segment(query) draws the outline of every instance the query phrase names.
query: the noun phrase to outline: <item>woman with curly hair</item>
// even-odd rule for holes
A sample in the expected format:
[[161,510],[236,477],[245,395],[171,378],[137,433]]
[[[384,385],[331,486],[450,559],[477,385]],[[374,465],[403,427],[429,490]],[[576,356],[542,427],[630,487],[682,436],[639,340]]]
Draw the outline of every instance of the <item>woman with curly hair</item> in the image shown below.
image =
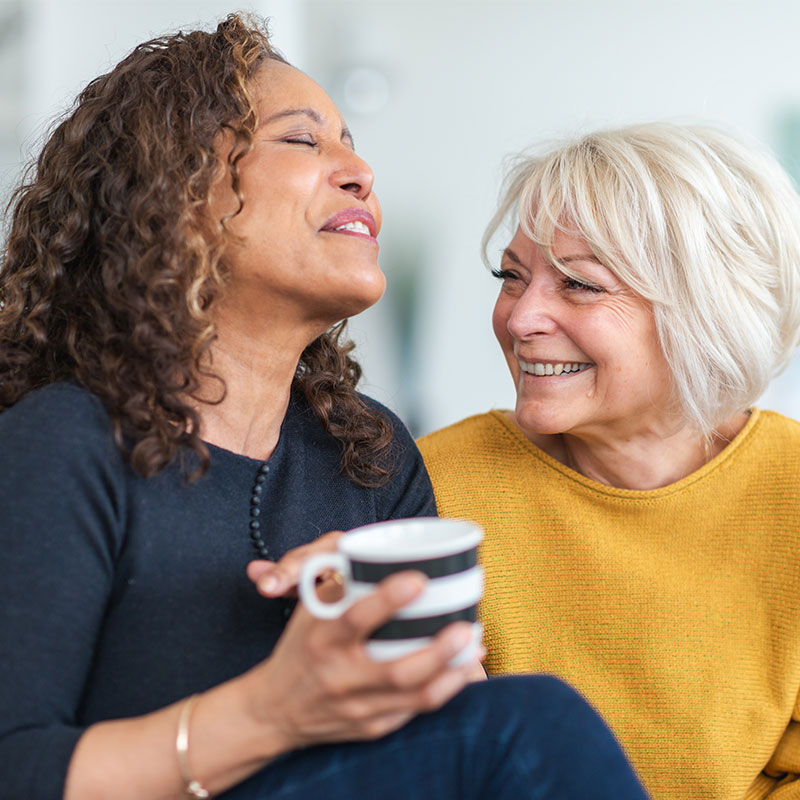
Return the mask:
[[[289,599],[275,560],[329,531],[380,520],[436,514],[431,487],[416,446],[397,418],[355,390],[360,371],[341,338],[343,320],[378,301],[385,285],[376,260],[380,213],[369,168],[356,154],[337,110],[318,85],[283,61],[258,26],[231,15],[215,32],[180,34],[144,43],[109,73],[93,81],[44,146],[31,180],[17,190],[0,279],[0,645],[0,781],[4,796],[29,800],[206,797],[212,792],[240,798],[365,797],[644,797],[607,728],[575,692],[547,677],[466,685],[480,664],[450,665],[472,633],[467,622],[450,625],[425,649],[393,662],[373,663],[366,654],[364,638],[423,589],[419,574],[397,574],[335,621],[316,620]],[[578,768],[569,756],[583,749]]]

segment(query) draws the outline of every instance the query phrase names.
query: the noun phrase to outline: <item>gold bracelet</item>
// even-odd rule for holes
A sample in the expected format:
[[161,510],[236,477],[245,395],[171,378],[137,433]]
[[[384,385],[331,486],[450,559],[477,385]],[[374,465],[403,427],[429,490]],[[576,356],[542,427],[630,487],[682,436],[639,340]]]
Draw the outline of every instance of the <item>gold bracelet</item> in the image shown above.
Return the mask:
[[188,763],[189,733],[189,725],[192,710],[199,697],[197,693],[187,699],[182,706],[179,718],[176,741],[176,751],[181,777],[185,785],[185,792],[187,797],[200,798],[209,798],[210,794],[199,782],[191,778],[189,774]]

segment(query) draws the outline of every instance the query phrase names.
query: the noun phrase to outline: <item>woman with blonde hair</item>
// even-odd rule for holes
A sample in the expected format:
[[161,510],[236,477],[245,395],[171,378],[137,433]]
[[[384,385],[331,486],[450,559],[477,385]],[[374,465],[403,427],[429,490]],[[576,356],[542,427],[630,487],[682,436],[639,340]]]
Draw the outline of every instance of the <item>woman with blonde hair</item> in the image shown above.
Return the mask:
[[419,443],[432,479],[440,514],[478,520],[488,532],[480,554],[488,575],[483,618],[490,674],[536,671],[552,673],[577,687],[607,719],[655,799],[800,798],[800,422],[753,407],[773,376],[787,364],[800,340],[800,199],[774,158],[721,132],[703,127],[649,124],[591,134],[515,165],[501,205],[486,234],[484,253],[506,220],[512,228],[494,272],[501,284],[492,322],[516,387],[516,409],[475,416],[423,438]]

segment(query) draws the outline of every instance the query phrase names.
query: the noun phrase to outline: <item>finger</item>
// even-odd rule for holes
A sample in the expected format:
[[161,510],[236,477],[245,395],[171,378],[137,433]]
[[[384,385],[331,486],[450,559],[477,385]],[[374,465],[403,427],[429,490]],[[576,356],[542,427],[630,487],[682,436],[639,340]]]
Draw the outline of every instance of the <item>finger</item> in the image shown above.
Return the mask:
[[427,682],[412,689],[402,690],[382,688],[353,695],[343,711],[354,723],[369,726],[371,721],[395,715],[413,715],[434,710],[440,707],[473,680],[474,663],[460,667],[446,669]]
[[482,661],[486,654],[486,650],[482,648],[477,655],[478,657],[472,662],[469,673],[469,678],[471,682],[483,681],[488,679],[488,675],[481,661]]
[[283,595],[296,589],[303,562],[310,556],[318,553],[335,551],[339,538],[343,535],[341,531],[334,531],[325,534],[313,542],[288,551],[281,559],[274,563],[273,569],[258,580],[258,589],[264,595],[273,597]]
[[260,560],[253,560],[247,564],[246,571],[248,578],[259,588],[259,581],[261,580],[274,569],[275,565],[273,561],[264,560],[258,559]]
[[336,602],[344,596],[344,583],[341,575],[330,570],[327,574],[323,574],[319,579],[316,587],[317,595],[322,602],[329,603]]
[[389,619],[401,608],[414,600],[423,590],[426,580],[425,576],[418,572],[405,571],[391,575],[378,584],[375,591],[352,605],[329,629],[334,638],[346,640],[364,640],[373,631]]
[[471,681],[471,665],[447,670],[430,682],[420,691],[417,704],[420,711],[433,711],[438,709],[451,699]]
[[384,664],[387,682],[399,689],[408,689],[425,685],[447,670],[454,671],[450,666],[450,661],[472,642],[473,632],[471,624],[466,622],[458,622],[449,625],[437,634],[431,645],[399,659]]

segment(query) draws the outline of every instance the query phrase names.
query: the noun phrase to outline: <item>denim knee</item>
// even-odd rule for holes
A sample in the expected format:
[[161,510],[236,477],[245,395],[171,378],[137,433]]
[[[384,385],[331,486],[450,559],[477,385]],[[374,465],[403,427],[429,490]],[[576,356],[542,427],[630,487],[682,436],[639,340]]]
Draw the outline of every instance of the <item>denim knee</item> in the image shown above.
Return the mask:
[[521,737],[531,741],[547,740],[547,752],[574,752],[576,747],[581,745],[592,748],[598,758],[618,755],[618,745],[605,723],[587,701],[573,688],[556,677],[548,675],[526,675],[494,678],[470,685],[452,702],[463,704],[466,717],[472,726],[485,734]]

